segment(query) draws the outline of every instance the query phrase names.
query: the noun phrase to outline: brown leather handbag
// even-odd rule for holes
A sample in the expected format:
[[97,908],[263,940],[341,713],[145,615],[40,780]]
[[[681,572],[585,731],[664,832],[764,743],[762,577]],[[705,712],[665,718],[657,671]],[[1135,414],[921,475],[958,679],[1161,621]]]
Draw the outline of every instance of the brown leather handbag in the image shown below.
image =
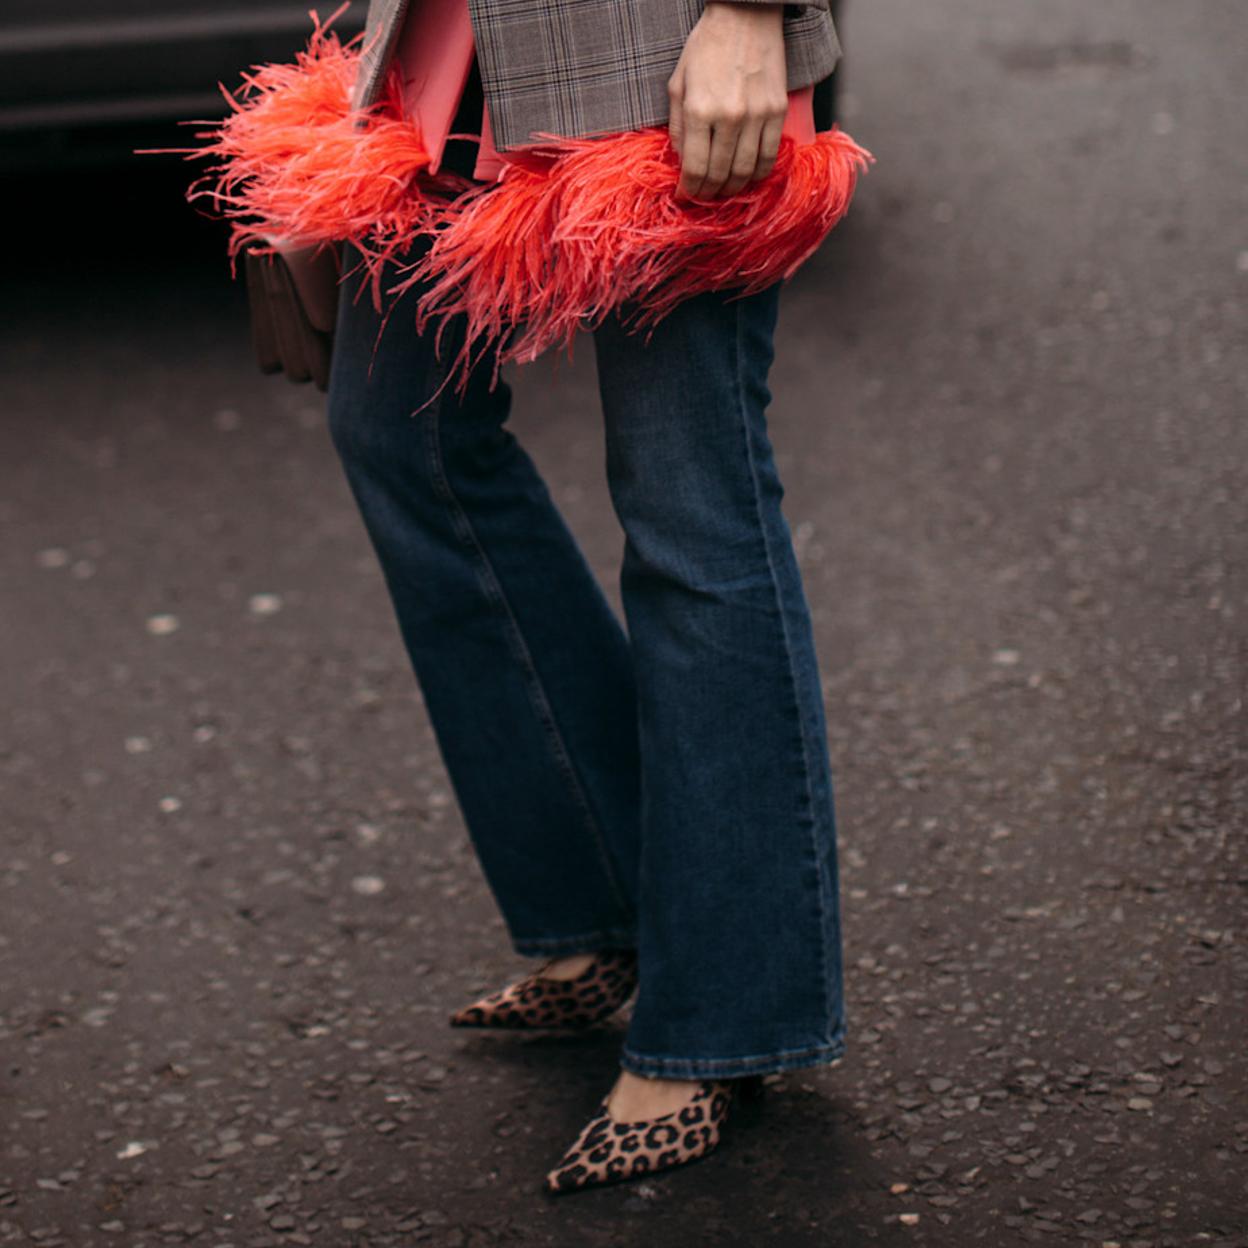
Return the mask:
[[283,371],[290,381],[298,383],[313,382],[322,393],[328,388],[341,268],[340,246],[336,244],[321,244],[267,254],[251,249],[243,250],[244,276],[247,289],[253,349],[261,371],[269,375]]

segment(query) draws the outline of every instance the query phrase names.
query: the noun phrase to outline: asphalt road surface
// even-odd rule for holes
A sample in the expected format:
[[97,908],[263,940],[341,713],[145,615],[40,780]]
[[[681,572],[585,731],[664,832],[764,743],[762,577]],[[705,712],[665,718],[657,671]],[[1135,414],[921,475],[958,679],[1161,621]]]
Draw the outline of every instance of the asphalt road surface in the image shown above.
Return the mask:
[[[817,627],[837,787],[851,1036],[841,1064],[777,1078],[709,1160],[652,1181],[548,1201],[538,1183],[612,1081],[622,1019],[594,1038],[475,1036],[446,1028],[447,1012],[519,971],[470,850],[363,531],[329,444],[321,395],[253,371],[241,295],[223,262],[223,230],[185,207],[177,160],[9,179],[0,426],[0,786],[0,1244],[151,1247],[595,1245],[1248,1245],[1245,635],[1248,180],[1244,154],[1245,15],[1222,0],[855,1],[846,14],[845,126],[879,157],[845,223],[792,281],[782,306],[770,423]],[[614,598],[621,539],[606,496],[592,354],[587,342],[571,362],[515,369],[516,424]]]

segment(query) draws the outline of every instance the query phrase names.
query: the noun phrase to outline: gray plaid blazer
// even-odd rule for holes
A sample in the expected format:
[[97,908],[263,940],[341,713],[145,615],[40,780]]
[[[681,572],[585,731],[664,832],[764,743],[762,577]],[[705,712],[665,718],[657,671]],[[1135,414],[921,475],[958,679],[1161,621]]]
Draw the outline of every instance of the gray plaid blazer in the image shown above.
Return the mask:
[[[493,140],[499,151],[535,141],[532,132],[543,131],[571,138],[667,123],[669,114],[667,87],[687,37],[702,12],[705,0],[467,0]],[[831,74],[842,53],[827,0],[802,0],[784,5],[788,90],[816,83]],[[421,0],[369,0],[364,42],[352,103],[363,108],[375,101],[409,7]]]

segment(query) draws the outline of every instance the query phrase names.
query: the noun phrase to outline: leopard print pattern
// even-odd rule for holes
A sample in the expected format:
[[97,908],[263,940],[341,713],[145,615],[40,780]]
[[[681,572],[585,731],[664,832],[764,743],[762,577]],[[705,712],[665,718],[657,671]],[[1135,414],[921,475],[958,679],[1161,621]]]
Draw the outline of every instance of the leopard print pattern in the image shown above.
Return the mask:
[[608,1017],[626,1002],[637,986],[637,957],[635,949],[602,950],[586,970],[570,980],[542,977],[541,968],[528,976],[455,1012],[450,1018],[451,1026],[502,1028],[580,1028],[592,1026]]
[[598,1110],[570,1148],[545,1177],[544,1188],[549,1194],[558,1195],[590,1186],[614,1183],[652,1174],[704,1157],[718,1145],[732,1096],[731,1083],[718,1080],[702,1080],[690,1103],[676,1111],[638,1122],[618,1122],[608,1113],[606,1096],[599,1104]]

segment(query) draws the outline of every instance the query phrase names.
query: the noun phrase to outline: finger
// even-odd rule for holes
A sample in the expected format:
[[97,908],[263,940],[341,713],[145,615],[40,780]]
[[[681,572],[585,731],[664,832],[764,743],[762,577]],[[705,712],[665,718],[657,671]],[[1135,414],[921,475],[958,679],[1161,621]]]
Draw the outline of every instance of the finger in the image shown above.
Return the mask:
[[697,197],[708,170],[711,145],[711,130],[709,124],[685,112],[684,117],[684,128],[681,173],[678,189],[685,197]]
[[753,176],[754,180],[760,180],[770,174],[775,164],[779,150],[785,118],[781,116],[769,119],[762,127],[759,146],[759,156]]
[[721,196],[730,196],[740,190],[752,177],[757,161],[762,128],[761,121],[751,121],[743,125],[738,137],[729,175],[720,192]]
[[701,198],[715,198],[731,173],[734,155],[742,124],[737,121],[722,121],[712,127],[707,173],[698,192]]
[[684,127],[684,111],[683,107],[684,89],[683,65],[678,64],[667,84],[669,103],[669,136],[672,146],[679,156],[683,153]]

